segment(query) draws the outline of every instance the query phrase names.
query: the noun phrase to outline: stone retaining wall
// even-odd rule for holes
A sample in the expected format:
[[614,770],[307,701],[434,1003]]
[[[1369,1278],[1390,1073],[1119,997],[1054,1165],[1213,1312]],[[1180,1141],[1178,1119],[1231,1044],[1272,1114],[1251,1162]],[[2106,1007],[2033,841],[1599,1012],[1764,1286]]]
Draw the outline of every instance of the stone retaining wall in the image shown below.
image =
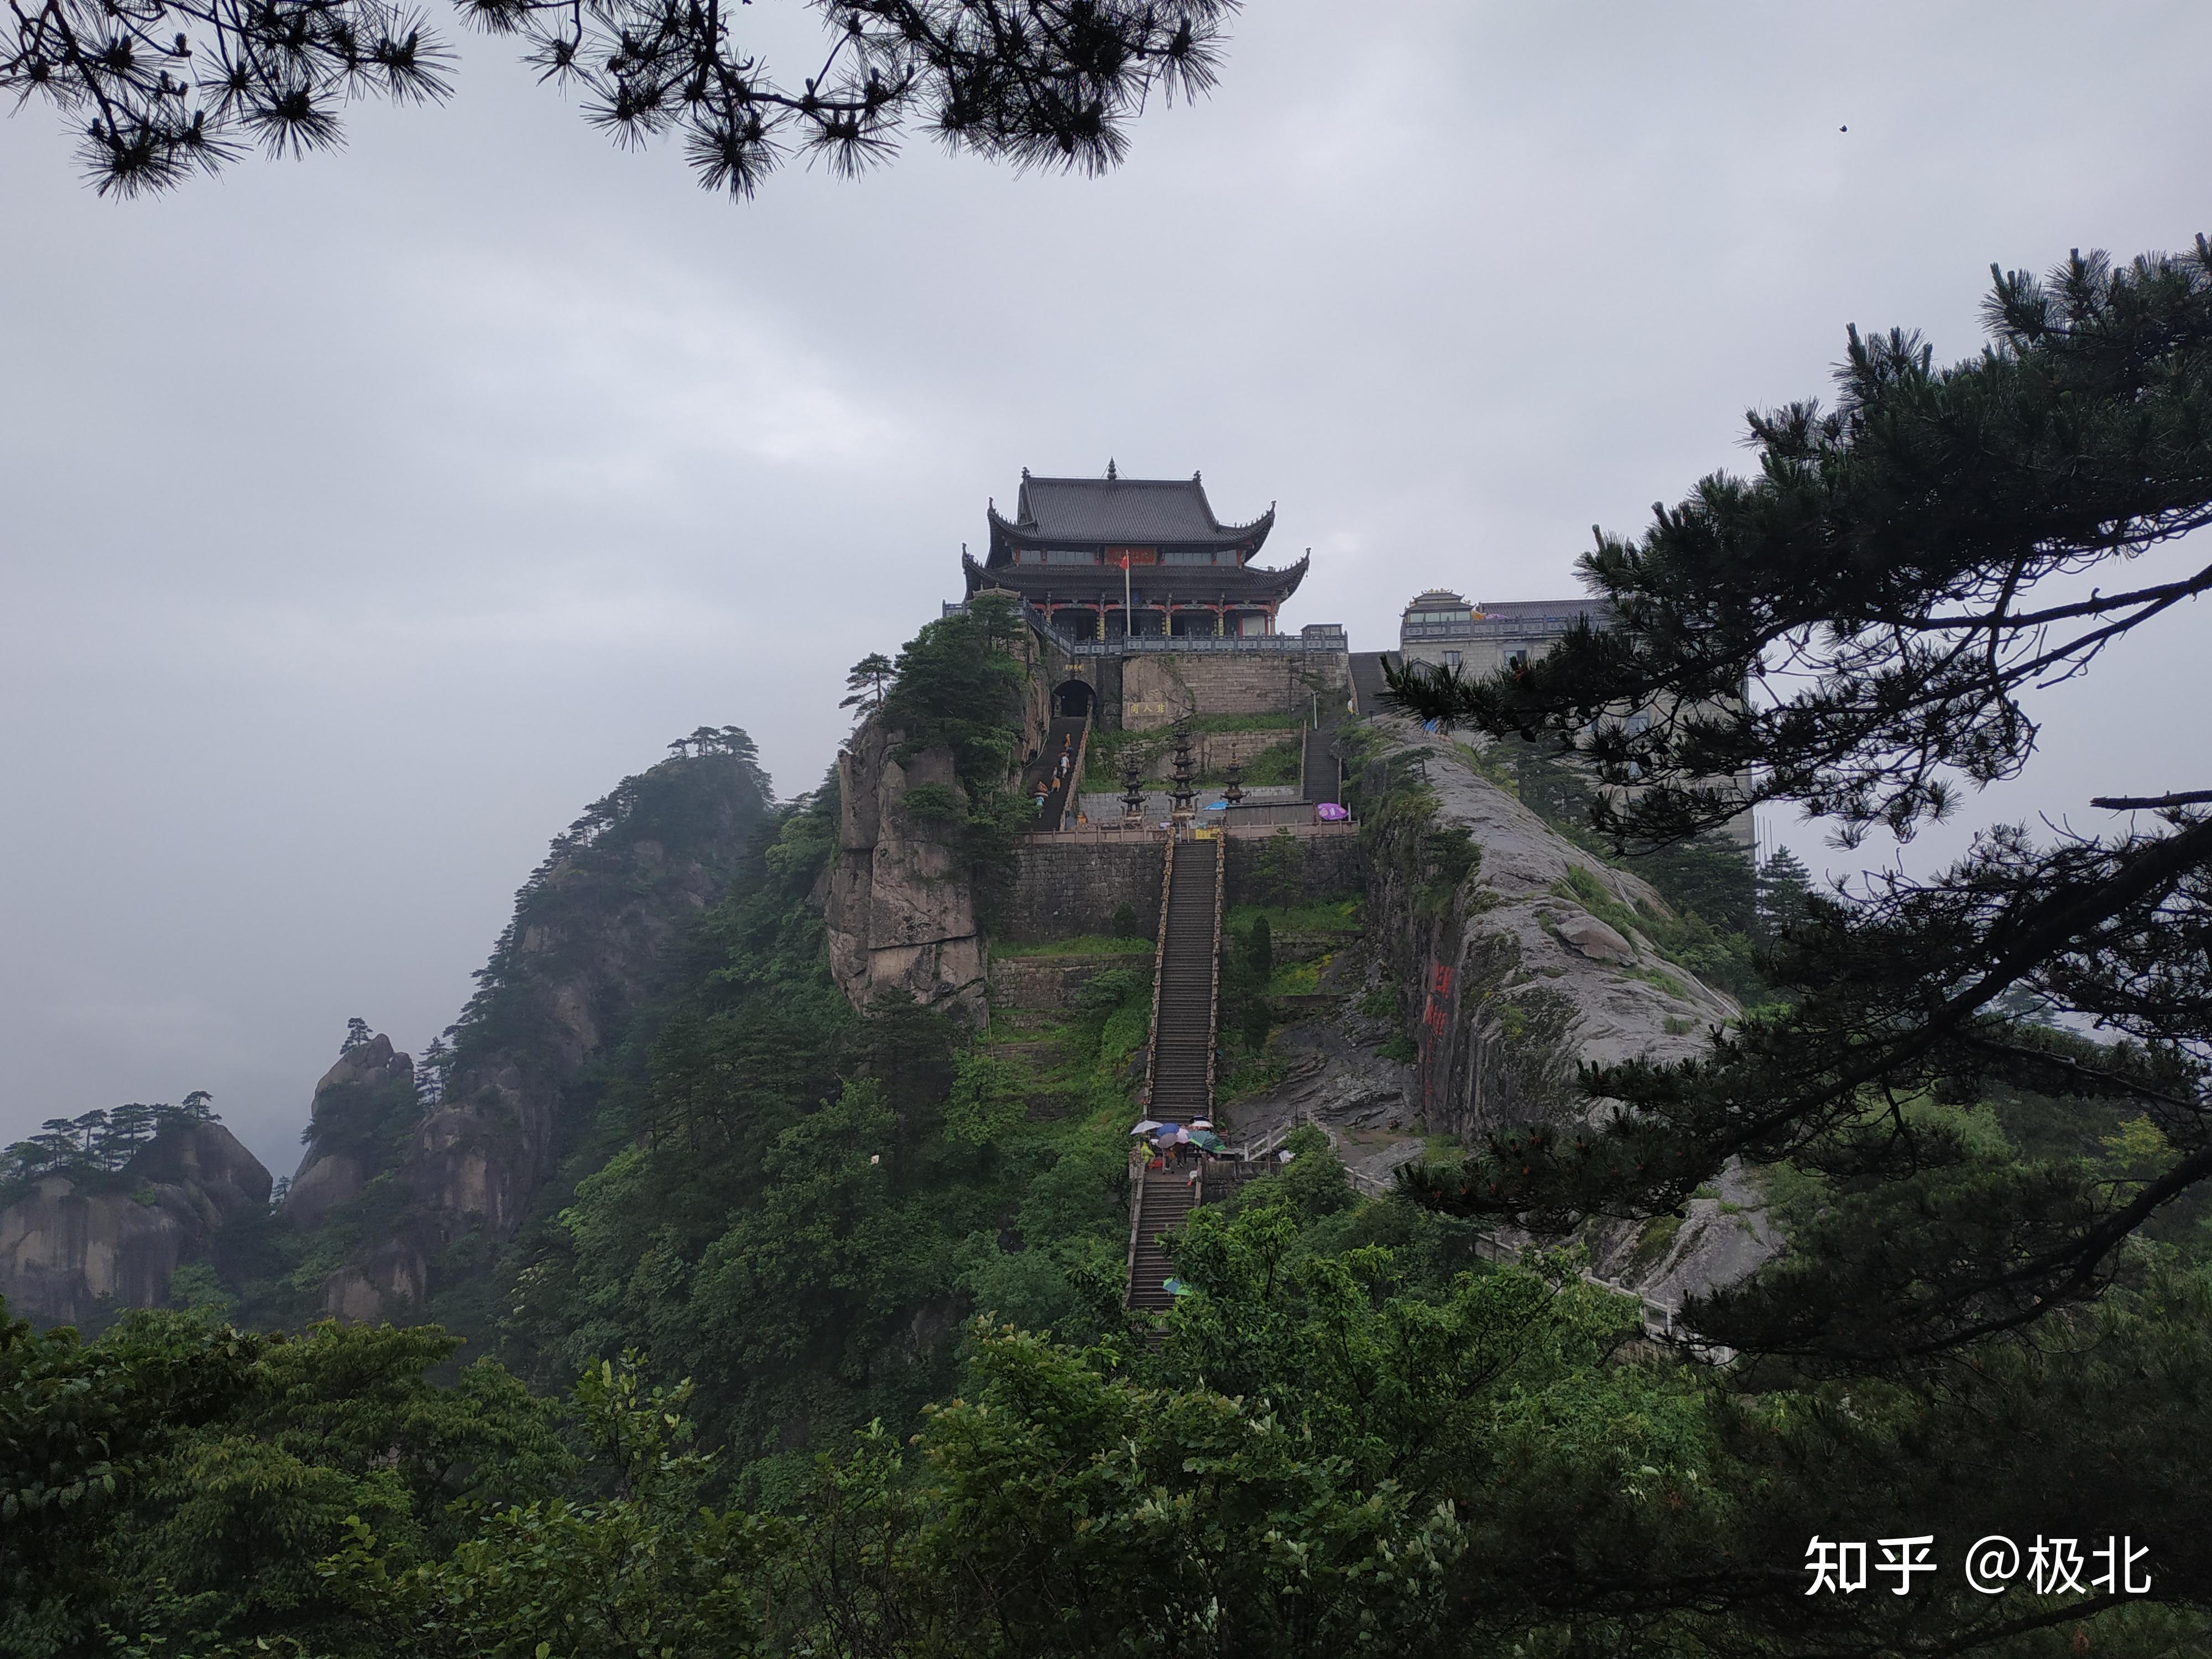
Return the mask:
[[1081,989],[1103,971],[1126,967],[1149,973],[1152,962],[1145,953],[1131,952],[1104,956],[994,957],[989,968],[989,999],[994,1008],[1049,1012],[1074,1006]]
[[1121,664],[1119,721],[1126,730],[1148,730],[1170,725],[1186,714],[1263,714],[1310,708],[1317,696],[1324,712],[1341,708],[1349,688],[1349,658],[1340,650],[1276,654],[1206,653],[1133,656]]
[[1117,908],[1125,903],[1132,907],[1147,939],[1156,929],[1164,867],[1164,845],[1152,838],[1125,842],[1071,840],[1066,842],[1032,840],[1019,848],[1013,892],[1006,908],[1003,936],[1015,941],[1036,941],[1111,933]]
[[[1364,881],[1358,835],[1350,830],[1323,829],[1320,833],[1292,834],[1301,851],[1300,903],[1338,898],[1361,890]],[[1230,836],[1227,857],[1227,901],[1232,904],[1258,902],[1255,884],[1262,853],[1272,836],[1261,833],[1241,833]]]

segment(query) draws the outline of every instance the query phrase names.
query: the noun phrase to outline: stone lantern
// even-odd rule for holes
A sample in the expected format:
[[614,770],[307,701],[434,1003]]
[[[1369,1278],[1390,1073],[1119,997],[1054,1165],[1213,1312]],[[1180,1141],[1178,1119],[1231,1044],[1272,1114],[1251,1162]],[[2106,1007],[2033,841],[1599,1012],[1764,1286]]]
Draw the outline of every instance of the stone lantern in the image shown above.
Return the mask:
[[1180,725],[1176,728],[1171,796],[1173,803],[1172,816],[1174,822],[1187,823],[1193,817],[1195,790],[1193,780],[1194,764],[1190,735],[1186,728]]
[[1124,823],[1129,824],[1142,823],[1146,797],[1142,790],[1139,763],[1133,753],[1127,759],[1123,770],[1122,780],[1124,793],[1121,798],[1124,810]]

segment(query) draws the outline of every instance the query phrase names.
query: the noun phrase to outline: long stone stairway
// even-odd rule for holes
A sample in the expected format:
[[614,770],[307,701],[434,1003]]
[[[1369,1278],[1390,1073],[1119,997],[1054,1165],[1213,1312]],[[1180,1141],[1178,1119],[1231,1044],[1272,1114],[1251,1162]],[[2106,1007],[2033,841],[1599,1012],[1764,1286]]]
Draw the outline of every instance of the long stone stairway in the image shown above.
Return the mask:
[[[1156,956],[1153,1023],[1146,1097],[1148,1115],[1167,1122],[1185,1122],[1210,1115],[1214,1081],[1214,1051],[1225,842],[1218,839],[1181,839],[1170,842],[1163,884],[1162,927]],[[1164,1310],[1174,1299],[1163,1287],[1170,1267],[1160,1237],[1180,1225],[1200,1195],[1188,1170],[1139,1169],[1133,1194],[1126,1304],[1133,1310]]]
[[1220,916],[1222,841],[1182,840],[1171,845],[1165,878],[1163,927],[1157,956],[1154,1015],[1147,1097],[1149,1115],[1170,1122],[1208,1115],[1212,1103]]
[[[1048,791],[1036,810],[1032,829],[1058,831],[1062,826],[1068,804],[1079,786],[1085,756],[1088,716],[1055,718],[1051,722],[1036,760],[1024,769],[1022,784],[1025,797],[1036,800],[1035,789],[1039,780],[1048,783]],[[1064,751],[1070,757],[1069,769],[1064,774],[1059,770],[1058,761]]]

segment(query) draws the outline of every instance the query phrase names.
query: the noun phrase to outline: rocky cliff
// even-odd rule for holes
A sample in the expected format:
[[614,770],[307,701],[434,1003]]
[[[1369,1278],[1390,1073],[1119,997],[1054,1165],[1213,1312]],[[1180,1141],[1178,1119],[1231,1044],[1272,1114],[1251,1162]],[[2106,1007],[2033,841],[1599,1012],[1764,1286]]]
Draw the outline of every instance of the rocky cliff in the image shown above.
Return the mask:
[[[1734,1001],[1663,955],[1648,931],[1672,917],[1664,898],[1647,883],[1577,848],[1476,769],[1465,745],[1392,719],[1381,733],[1424,778],[1434,815],[1408,814],[1377,836],[1369,900],[1393,969],[1417,989],[1418,1107],[1432,1126],[1472,1139],[1498,1127],[1593,1108],[1571,1089],[1576,1062],[1687,1059],[1703,1052],[1711,1030],[1739,1012]],[[1625,1224],[1593,1227],[1583,1235],[1596,1269],[1662,1301],[1743,1276],[1780,1246],[1753,1194],[1733,1174],[1712,1196],[1692,1200],[1682,1216],[1642,1227]],[[1463,830],[1480,852],[1474,878],[1447,896],[1435,890],[1430,836]]]
[[926,1005],[981,1015],[986,950],[976,923],[973,889],[950,841],[953,825],[944,815],[918,816],[908,805],[909,793],[926,785],[965,802],[949,749],[927,749],[902,763],[894,756],[902,736],[871,719],[837,758],[841,809],[839,846],[824,899],[831,969],[846,996],[862,1007],[883,992],[906,993]]
[[273,1185],[268,1170],[219,1122],[179,1116],[168,1118],[120,1170],[50,1174],[0,1212],[0,1291],[12,1311],[47,1323],[95,1324],[117,1308],[165,1305],[171,1298],[171,1278],[179,1266],[205,1258],[217,1233],[234,1222],[264,1215]]
[[[1372,750],[1391,753],[1390,771],[1403,781],[1387,807],[1370,810],[1363,934],[1338,951],[1322,983],[1340,997],[1277,1039],[1292,1069],[1283,1085],[1239,1109],[1240,1134],[1297,1113],[1328,1127],[1355,1169],[1376,1178],[1424,1152],[1415,1126],[1474,1141],[1495,1129],[1592,1109],[1573,1089],[1577,1061],[1689,1058],[1703,1051],[1710,1030],[1738,1012],[1735,1002],[1662,953],[1648,930],[1674,918],[1651,885],[1575,846],[1480,771],[1465,746],[1399,720],[1379,720],[1370,726]],[[1732,1173],[1683,1212],[1649,1224],[1595,1224],[1582,1235],[1596,1272],[1663,1302],[1746,1274],[1780,1248],[1756,1194]],[[1404,1024],[1375,1015],[1376,990],[1393,986],[1413,1025],[1414,1059],[1393,1062],[1379,1050]]]
[[378,1036],[343,1051],[315,1087],[311,1103],[307,1152],[289,1186],[283,1206],[283,1218],[293,1229],[311,1230],[333,1209],[357,1197],[374,1173],[389,1163],[398,1137],[410,1131],[416,1116],[416,1089],[411,1056],[394,1050],[388,1036]]
[[436,1095],[418,1106],[410,1061],[381,1037],[343,1056],[317,1087],[307,1152],[286,1204],[287,1215],[304,1228],[349,1240],[343,1259],[319,1285],[321,1309],[349,1318],[420,1317],[429,1300],[489,1260],[516,1228],[596,1106],[606,1063],[677,969],[686,930],[726,887],[773,805],[744,734],[723,732],[623,783],[570,827],[518,896],[515,913],[458,1025]]

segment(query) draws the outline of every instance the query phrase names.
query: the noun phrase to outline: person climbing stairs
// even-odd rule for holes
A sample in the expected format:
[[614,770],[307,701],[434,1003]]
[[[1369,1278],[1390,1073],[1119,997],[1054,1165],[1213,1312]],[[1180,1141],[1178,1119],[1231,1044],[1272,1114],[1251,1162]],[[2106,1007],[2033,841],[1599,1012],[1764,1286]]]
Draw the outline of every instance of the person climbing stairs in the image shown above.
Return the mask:
[[1078,788],[1085,756],[1085,735],[1088,724],[1087,715],[1053,719],[1036,757],[1024,770],[1022,786],[1025,797],[1034,803],[1036,814],[1030,828],[1039,830],[1057,830],[1062,828],[1069,804]]

